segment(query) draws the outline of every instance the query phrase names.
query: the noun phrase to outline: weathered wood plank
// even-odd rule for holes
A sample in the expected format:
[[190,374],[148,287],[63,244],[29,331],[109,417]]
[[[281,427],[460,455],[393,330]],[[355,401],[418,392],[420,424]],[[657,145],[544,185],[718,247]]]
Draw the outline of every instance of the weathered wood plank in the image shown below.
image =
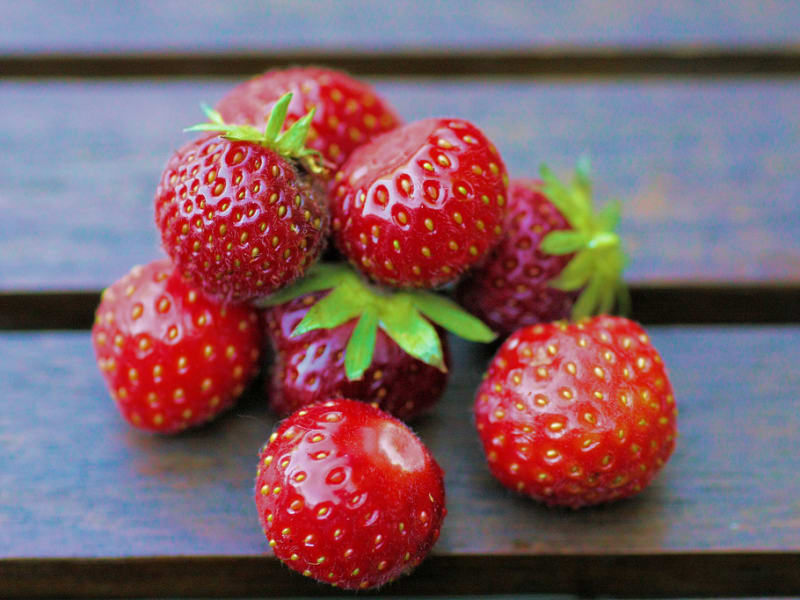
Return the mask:
[[[800,216],[794,202],[800,195],[800,155],[798,147],[800,83],[794,81],[730,80],[681,83],[662,80],[582,83],[563,79],[545,83],[502,79],[478,81],[380,79],[375,83],[408,120],[435,115],[456,115],[475,121],[496,141],[513,177],[534,174],[543,160],[564,174],[582,152],[594,157],[598,198],[619,197],[628,203],[621,229],[633,257],[628,276],[633,283],[733,281],[757,283],[796,281],[800,275]],[[0,82],[0,144],[15,151],[4,157],[0,195],[0,289],[100,289],[137,264],[159,256],[158,239],[153,223],[152,198],[157,178],[170,152],[190,138],[180,128],[199,119],[199,101],[215,102],[233,83],[227,80],[151,82]]]
[[73,0],[58,2],[47,1],[5,2],[0,27],[0,54],[12,55],[52,53],[142,53],[258,51],[277,53],[301,49],[324,50],[348,49],[362,52],[542,48],[575,48],[626,49],[678,46],[779,46],[798,43],[800,9],[791,1],[714,0],[703,2],[684,0],[671,2],[624,0],[598,3],[587,0],[565,3],[518,0],[495,2],[448,0],[423,3],[317,0],[263,3],[254,0],[222,4],[210,1],[173,0],[168,2],[87,3]]
[[[454,343],[454,379],[437,410],[414,426],[446,471],[449,513],[433,558],[415,575],[389,589],[397,593],[540,592],[684,595],[799,594],[800,590],[800,459],[795,451],[800,419],[795,391],[800,385],[797,327],[741,328],[652,328],[652,337],[670,369],[678,403],[680,440],[674,457],[646,492],[626,502],[578,512],[550,510],[508,493],[488,475],[471,422],[470,403],[490,353],[473,345]],[[87,334],[0,335],[0,383],[0,444],[4,449],[0,481],[0,574],[0,595],[110,594],[109,573],[125,574],[122,595],[198,594],[200,584],[213,594],[313,594],[318,589],[276,564],[257,525],[251,497],[256,453],[275,421],[254,393],[221,420],[202,430],[174,438],[158,438],[131,431],[118,417],[95,368]],[[214,583],[198,573],[215,566]]]

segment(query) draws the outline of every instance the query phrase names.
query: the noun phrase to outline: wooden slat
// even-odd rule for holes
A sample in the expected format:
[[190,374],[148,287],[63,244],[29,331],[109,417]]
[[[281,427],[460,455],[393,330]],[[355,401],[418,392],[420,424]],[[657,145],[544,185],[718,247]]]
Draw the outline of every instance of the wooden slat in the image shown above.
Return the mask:
[[596,48],[629,49],[661,47],[774,47],[799,43],[800,9],[791,1],[717,0],[706,1],[617,0],[608,2],[585,0],[569,3],[517,0],[494,2],[443,0],[423,3],[317,0],[266,3],[255,1],[221,3],[195,0],[114,3],[70,1],[6,2],[0,24],[0,55],[56,53],[143,53],[265,51],[272,54],[307,49],[326,51],[346,49],[362,52],[541,48]]
[[[795,448],[800,422],[796,392],[800,383],[799,328],[739,328],[652,328],[652,337],[669,367],[678,402],[680,439],[675,455],[649,489],[632,500],[583,511],[549,510],[507,492],[489,476],[471,422],[470,405],[490,351],[464,343],[454,343],[454,376],[444,400],[415,427],[446,471],[449,515],[433,556],[417,572],[386,590],[394,594],[556,592],[560,593],[675,596],[800,595],[800,460]],[[129,430],[118,417],[96,370],[86,333],[0,335],[0,408],[0,443],[5,451],[0,477],[0,596],[63,595],[109,596],[227,594],[314,595],[321,589],[276,563],[258,527],[251,498],[256,454],[275,421],[255,393],[218,422],[202,430],[173,438],[152,437]]]
[[[632,298],[631,318],[644,324],[670,325],[675,324],[791,324],[800,322],[800,283],[777,285],[766,284],[760,285],[730,283],[709,285],[695,284],[658,285],[654,284],[634,285],[628,289]],[[100,290],[67,292],[0,292],[0,331],[63,330],[85,330],[91,328],[100,296]]]
[[[381,79],[373,81],[408,120],[431,116],[453,115],[473,120],[496,142],[513,176],[534,175],[543,160],[565,175],[580,153],[594,157],[598,198],[618,197],[628,201],[622,229],[633,259],[627,277],[636,284],[668,282],[793,282],[800,276],[800,214],[794,203],[800,195],[800,155],[797,151],[800,87],[798,81],[733,80],[679,83],[664,80],[585,83],[567,80],[539,83],[495,78],[471,81]],[[234,82],[228,80],[101,82],[0,82],[0,98],[7,109],[0,112],[0,143],[15,150],[4,157],[0,229],[0,290],[100,289],[127,271],[129,267],[160,255],[151,204],[155,185],[169,153],[190,138],[180,128],[199,120],[199,101],[215,102]]]

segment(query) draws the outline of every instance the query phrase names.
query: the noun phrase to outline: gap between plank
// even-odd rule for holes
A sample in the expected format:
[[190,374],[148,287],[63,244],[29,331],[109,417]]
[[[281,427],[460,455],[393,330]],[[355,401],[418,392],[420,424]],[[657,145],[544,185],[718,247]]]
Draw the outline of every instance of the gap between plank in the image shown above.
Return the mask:
[[[555,554],[511,555],[432,555],[413,573],[382,589],[380,594],[393,596],[525,593],[577,594],[583,597],[607,596],[624,597],[680,597],[793,596],[800,594],[800,554],[789,551],[739,552],[692,551],[647,554],[562,555]],[[132,558],[0,559],[0,594],[4,598],[87,597],[117,598],[162,597],[329,596],[343,593],[291,572],[274,558],[265,556],[140,557]]]
[[[688,285],[666,284],[634,285],[630,287],[633,307],[632,318],[644,324],[664,325],[735,324],[791,324],[800,322],[800,283],[785,284],[692,284]],[[0,292],[0,330],[86,330],[91,328],[95,309],[99,303],[100,291],[52,291],[42,292],[14,291]]]
[[363,53],[332,52],[264,53],[255,52],[203,53],[66,54],[0,55],[0,78],[78,77],[82,78],[155,77],[242,77],[271,68],[302,64],[322,64],[362,76],[513,76],[538,77],[587,76],[591,77],[650,76],[790,76],[800,74],[800,48],[770,48],[725,49],[676,47],[667,49],[547,50],[393,52]]

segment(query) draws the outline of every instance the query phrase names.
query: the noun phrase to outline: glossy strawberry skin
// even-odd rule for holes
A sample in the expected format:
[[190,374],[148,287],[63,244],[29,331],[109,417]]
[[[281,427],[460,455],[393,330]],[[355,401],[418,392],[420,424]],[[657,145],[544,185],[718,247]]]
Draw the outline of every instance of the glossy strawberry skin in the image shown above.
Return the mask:
[[[357,321],[355,319],[333,329],[318,329],[292,338],[291,333],[315,302],[327,294],[323,292],[304,296],[270,309],[264,313],[266,332],[275,356],[270,380],[266,384],[270,408],[278,414],[284,416],[306,405],[326,398],[343,397],[375,404],[381,409],[398,418],[409,421],[429,410],[443,395],[450,375],[407,354],[379,328],[372,362],[361,380],[349,381],[345,375],[344,352]],[[449,351],[446,334],[437,327],[445,357],[445,363],[449,365]]]
[[261,526],[277,557],[293,569],[313,578],[348,589],[360,589],[380,586],[413,569],[428,553],[438,538],[446,511],[443,473],[428,450],[402,422],[365,403],[343,399],[334,399],[305,407],[282,422],[260,453],[255,490],[255,500]]
[[336,171],[355,148],[378,134],[394,129],[402,122],[393,108],[368,85],[338,71],[316,67],[294,67],[283,70],[272,70],[251,79],[237,86],[220,101],[216,108],[227,122],[249,124],[262,129],[274,104],[286,92],[294,93],[287,116],[287,125],[298,120],[313,107],[316,108],[307,144],[309,148],[319,151]]
[[255,143],[230,141],[218,135],[206,135],[187,144],[175,153],[167,163],[156,192],[155,213],[164,248],[180,271],[193,279],[195,285],[226,300],[246,300],[272,292],[302,275],[318,257],[324,245],[329,219],[322,186],[291,162],[274,151]]
[[331,201],[331,209],[334,238],[338,247],[351,263],[377,282],[399,287],[435,288],[454,280],[468,268],[482,259],[500,239],[506,207],[507,181],[506,169],[495,147],[473,124],[459,119],[426,119],[379,136],[355,150],[336,176]]
[[100,369],[123,417],[137,428],[160,433],[173,433],[207,422],[232,405],[257,372],[261,341],[256,311],[242,305],[224,305],[189,287],[184,279],[174,271],[167,260],[158,260],[136,268],[104,291],[92,330],[92,340]]
[[508,190],[508,212],[505,218],[503,238],[483,263],[471,271],[460,281],[456,291],[457,301],[501,335],[507,335],[524,326],[568,318],[578,292],[564,292],[548,284],[561,273],[573,255],[549,255],[540,250],[541,241],[551,231],[572,229],[565,218],[541,191],[541,182],[533,179],[517,179],[510,182]]
[[511,335],[499,349],[475,398],[475,420],[491,473],[505,486],[550,505],[576,508],[631,496],[645,488],[670,457],[675,446],[677,408],[663,362],[639,324],[620,317],[599,316],[573,325],[562,322],[525,327]]

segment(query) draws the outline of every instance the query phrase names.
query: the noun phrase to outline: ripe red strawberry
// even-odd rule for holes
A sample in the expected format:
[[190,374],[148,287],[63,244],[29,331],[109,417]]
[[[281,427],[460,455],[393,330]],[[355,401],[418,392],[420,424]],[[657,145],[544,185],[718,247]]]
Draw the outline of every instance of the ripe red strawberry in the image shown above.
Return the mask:
[[287,92],[293,92],[293,98],[288,110],[287,123],[293,123],[313,108],[317,108],[309,131],[308,146],[320,152],[329,163],[338,168],[355,148],[378,134],[396,128],[401,122],[394,109],[369,86],[339,71],[316,67],[295,67],[283,70],[271,70],[239,85],[230,92],[218,103],[217,108],[224,119],[230,122],[250,124],[262,128],[275,102]]
[[[403,420],[409,420],[426,411],[436,403],[445,391],[449,373],[427,364],[407,353],[382,330],[378,330],[371,364],[358,380],[348,380],[345,367],[345,350],[357,323],[356,318],[331,329],[316,329],[292,338],[292,333],[309,311],[326,293],[319,292],[303,296],[268,310],[265,315],[268,335],[275,355],[271,377],[267,385],[267,396],[272,410],[280,415],[286,415],[321,398],[342,397],[373,403],[383,410]],[[450,363],[446,334],[437,327],[445,363]]]
[[441,397],[447,382],[448,349],[443,328],[474,341],[491,341],[496,336],[481,323],[448,299],[426,291],[390,292],[369,285],[346,265],[319,264],[302,281],[259,303],[271,307],[265,314],[269,335],[276,357],[269,389],[270,406],[281,415],[312,402],[339,395],[375,404],[398,418],[411,419],[429,408]]
[[625,261],[619,238],[613,231],[619,219],[619,206],[611,203],[598,215],[592,211],[587,162],[580,162],[574,184],[568,187],[560,183],[550,171],[543,167],[543,182],[529,179],[514,180],[509,185],[508,212],[505,219],[503,238],[487,259],[460,281],[456,293],[459,302],[472,313],[506,336],[522,326],[568,318],[572,313],[575,319],[597,312],[609,312],[616,296],[624,313],[627,301],[620,277]]
[[459,119],[427,119],[387,132],[355,150],[336,176],[331,205],[335,242],[351,262],[376,281],[399,287],[437,287],[455,279],[469,267],[477,263],[500,240],[506,207],[507,176],[505,167],[495,147],[473,124]]
[[486,379],[479,388],[474,405],[476,424],[492,474],[504,485],[550,505],[579,507],[631,496],[646,487],[672,454],[675,445],[677,408],[663,362],[640,325],[620,317],[601,316],[571,324],[561,322],[531,326],[515,332],[505,341],[490,365]]
[[136,267],[104,291],[92,331],[92,340],[100,369],[123,417],[138,428],[161,433],[172,433],[207,422],[232,405],[257,371],[261,338],[255,310],[243,305],[222,304],[192,289],[167,260],[158,260],[141,267]]
[[270,293],[297,278],[318,258],[324,244],[328,223],[328,214],[323,186],[307,171],[314,168],[313,153],[303,146],[309,115],[283,134],[279,134],[289,99],[288,95],[279,104],[266,131],[261,133],[250,127],[226,125],[216,113],[208,112],[213,122],[191,129],[219,131],[192,141],[176,152],[167,164],[156,192],[155,210],[164,248],[179,269],[207,292],[227,299],[244,300]]
[[446,511],[443,473],[429,451],[406,425],[374,407],[353,400],[335,399],[305,407],[282,422],[260,454],[256,482],[255,499],[261,526],[277,557],[291,568],[309,577],[347,589],[360,589],[380,586],[411,570],[424,559],[438,538]]

